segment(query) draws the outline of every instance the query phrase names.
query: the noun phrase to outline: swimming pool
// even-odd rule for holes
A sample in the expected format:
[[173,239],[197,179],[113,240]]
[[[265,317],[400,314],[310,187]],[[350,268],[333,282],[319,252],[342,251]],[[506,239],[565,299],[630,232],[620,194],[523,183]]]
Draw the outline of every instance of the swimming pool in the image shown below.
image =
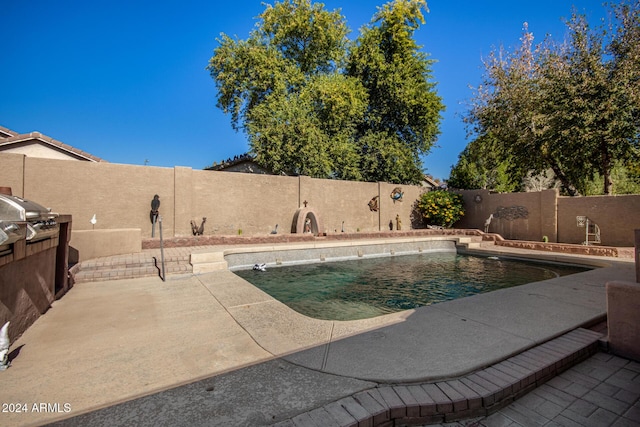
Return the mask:
[[569,265],[533,262],[466,255],[447,252],[383,257],[344,261],[270,267],[265,272],[250,270],[240,270],[235,273],[301,314],[318,319],[337,320],[353,320],[373,317],[393,312],[416,308],[458,298],[585,271],[590,268]]

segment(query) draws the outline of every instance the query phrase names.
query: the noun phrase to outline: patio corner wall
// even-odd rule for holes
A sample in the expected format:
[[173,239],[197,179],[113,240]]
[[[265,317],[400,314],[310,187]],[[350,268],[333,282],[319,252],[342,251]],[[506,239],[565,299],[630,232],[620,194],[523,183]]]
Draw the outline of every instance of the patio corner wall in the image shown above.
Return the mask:
[[607,312],[608,340],[609,350],[615,354],[638,361],[640,362],[640,283],[620,282],[614,281],[606,284]]
[[459,192],[463,196],[465,207],[465,216],[455,226],[459,228],[473,228],[484,230],[486,221],[493,215],[488,228],[488,232],[497,233],[507,239],[514,240],[520,240],[541,241],[545,235],[550,242],[556,242],[558,237],[557,201],[558,192],[554,189],[539,192],[521,193],[498,193],[488,190],[464,190]]
[[559,242],[579,244],[585,241],[585,229],[576,226],[576,216],[586,216],[600,227],[602,244],[609,246],[625,246],[630,247],[634,245],[634,229],[640,228],[640,195],[613,195],[608,196],[570,197],[558,197],[558,216]]

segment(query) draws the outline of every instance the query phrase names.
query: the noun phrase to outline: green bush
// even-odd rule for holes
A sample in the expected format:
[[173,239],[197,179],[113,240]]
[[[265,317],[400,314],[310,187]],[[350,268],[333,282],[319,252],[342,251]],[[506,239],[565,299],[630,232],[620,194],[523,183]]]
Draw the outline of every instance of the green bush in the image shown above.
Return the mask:
[[418,200],[418,208],[423,217],[429,225],[435,225],[449,228],[464,216],[463,198],[460,194],[454,193],[444,190],[436,190],[423,193]]

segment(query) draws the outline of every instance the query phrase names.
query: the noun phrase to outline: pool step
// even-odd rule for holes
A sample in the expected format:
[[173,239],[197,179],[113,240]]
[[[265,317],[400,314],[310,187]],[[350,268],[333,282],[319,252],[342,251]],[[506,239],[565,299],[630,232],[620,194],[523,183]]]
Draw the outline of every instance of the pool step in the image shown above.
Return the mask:
[[200,252],[195,252],[190,255],[190,263],[192,266],[192,270],[194,274],[199,274],[222,270],[226,270],[228,268],[228,264],[224,257],[224,253],[221,251],[204,251]]
[[[160,276],[162,270],[161,257],[160,251],[148,251],[139,253],[117,256],[98,258],[84,261],[72,267],[70,271],[73,277],[74,283],[78,283],[111,280],[126,279],[145,277]],[[165,258],[165,275],[173,274],[192,273],[192,267],[189,263],[189,254],[178,254],[168,255]]]
[[[487,242],[484,242],[481,236],[467,236],[463,237],[458,237],[456,245],[465,249],[474,249],[482,247],[487,246]],[[493,242],[490,243],[493,245]]]
[[597,352],[602,334],[595,331],[579,328],[491,366],[456,379],[428,383],[404,385],[383,385],[357,393],[275,424],[278,427],[323,426],[372,426],[416,425],[455,422],[459,420],[487,416],[509,405],[516,399]]

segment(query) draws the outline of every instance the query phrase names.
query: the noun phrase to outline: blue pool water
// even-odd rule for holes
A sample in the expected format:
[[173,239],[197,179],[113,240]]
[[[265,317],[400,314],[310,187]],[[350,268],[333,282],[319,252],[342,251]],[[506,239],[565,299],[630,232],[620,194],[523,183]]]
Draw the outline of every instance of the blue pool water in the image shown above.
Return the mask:
[[298,312],[313,318],[333,320],[350,320],[373,317],[384,314],[434,304],[445,301],[570,274],[586,271],[584,267],[489,258],[447,253],[421,254],[396,256],[266,268],[265,272],[250,270],[235,271],[238,275]]

